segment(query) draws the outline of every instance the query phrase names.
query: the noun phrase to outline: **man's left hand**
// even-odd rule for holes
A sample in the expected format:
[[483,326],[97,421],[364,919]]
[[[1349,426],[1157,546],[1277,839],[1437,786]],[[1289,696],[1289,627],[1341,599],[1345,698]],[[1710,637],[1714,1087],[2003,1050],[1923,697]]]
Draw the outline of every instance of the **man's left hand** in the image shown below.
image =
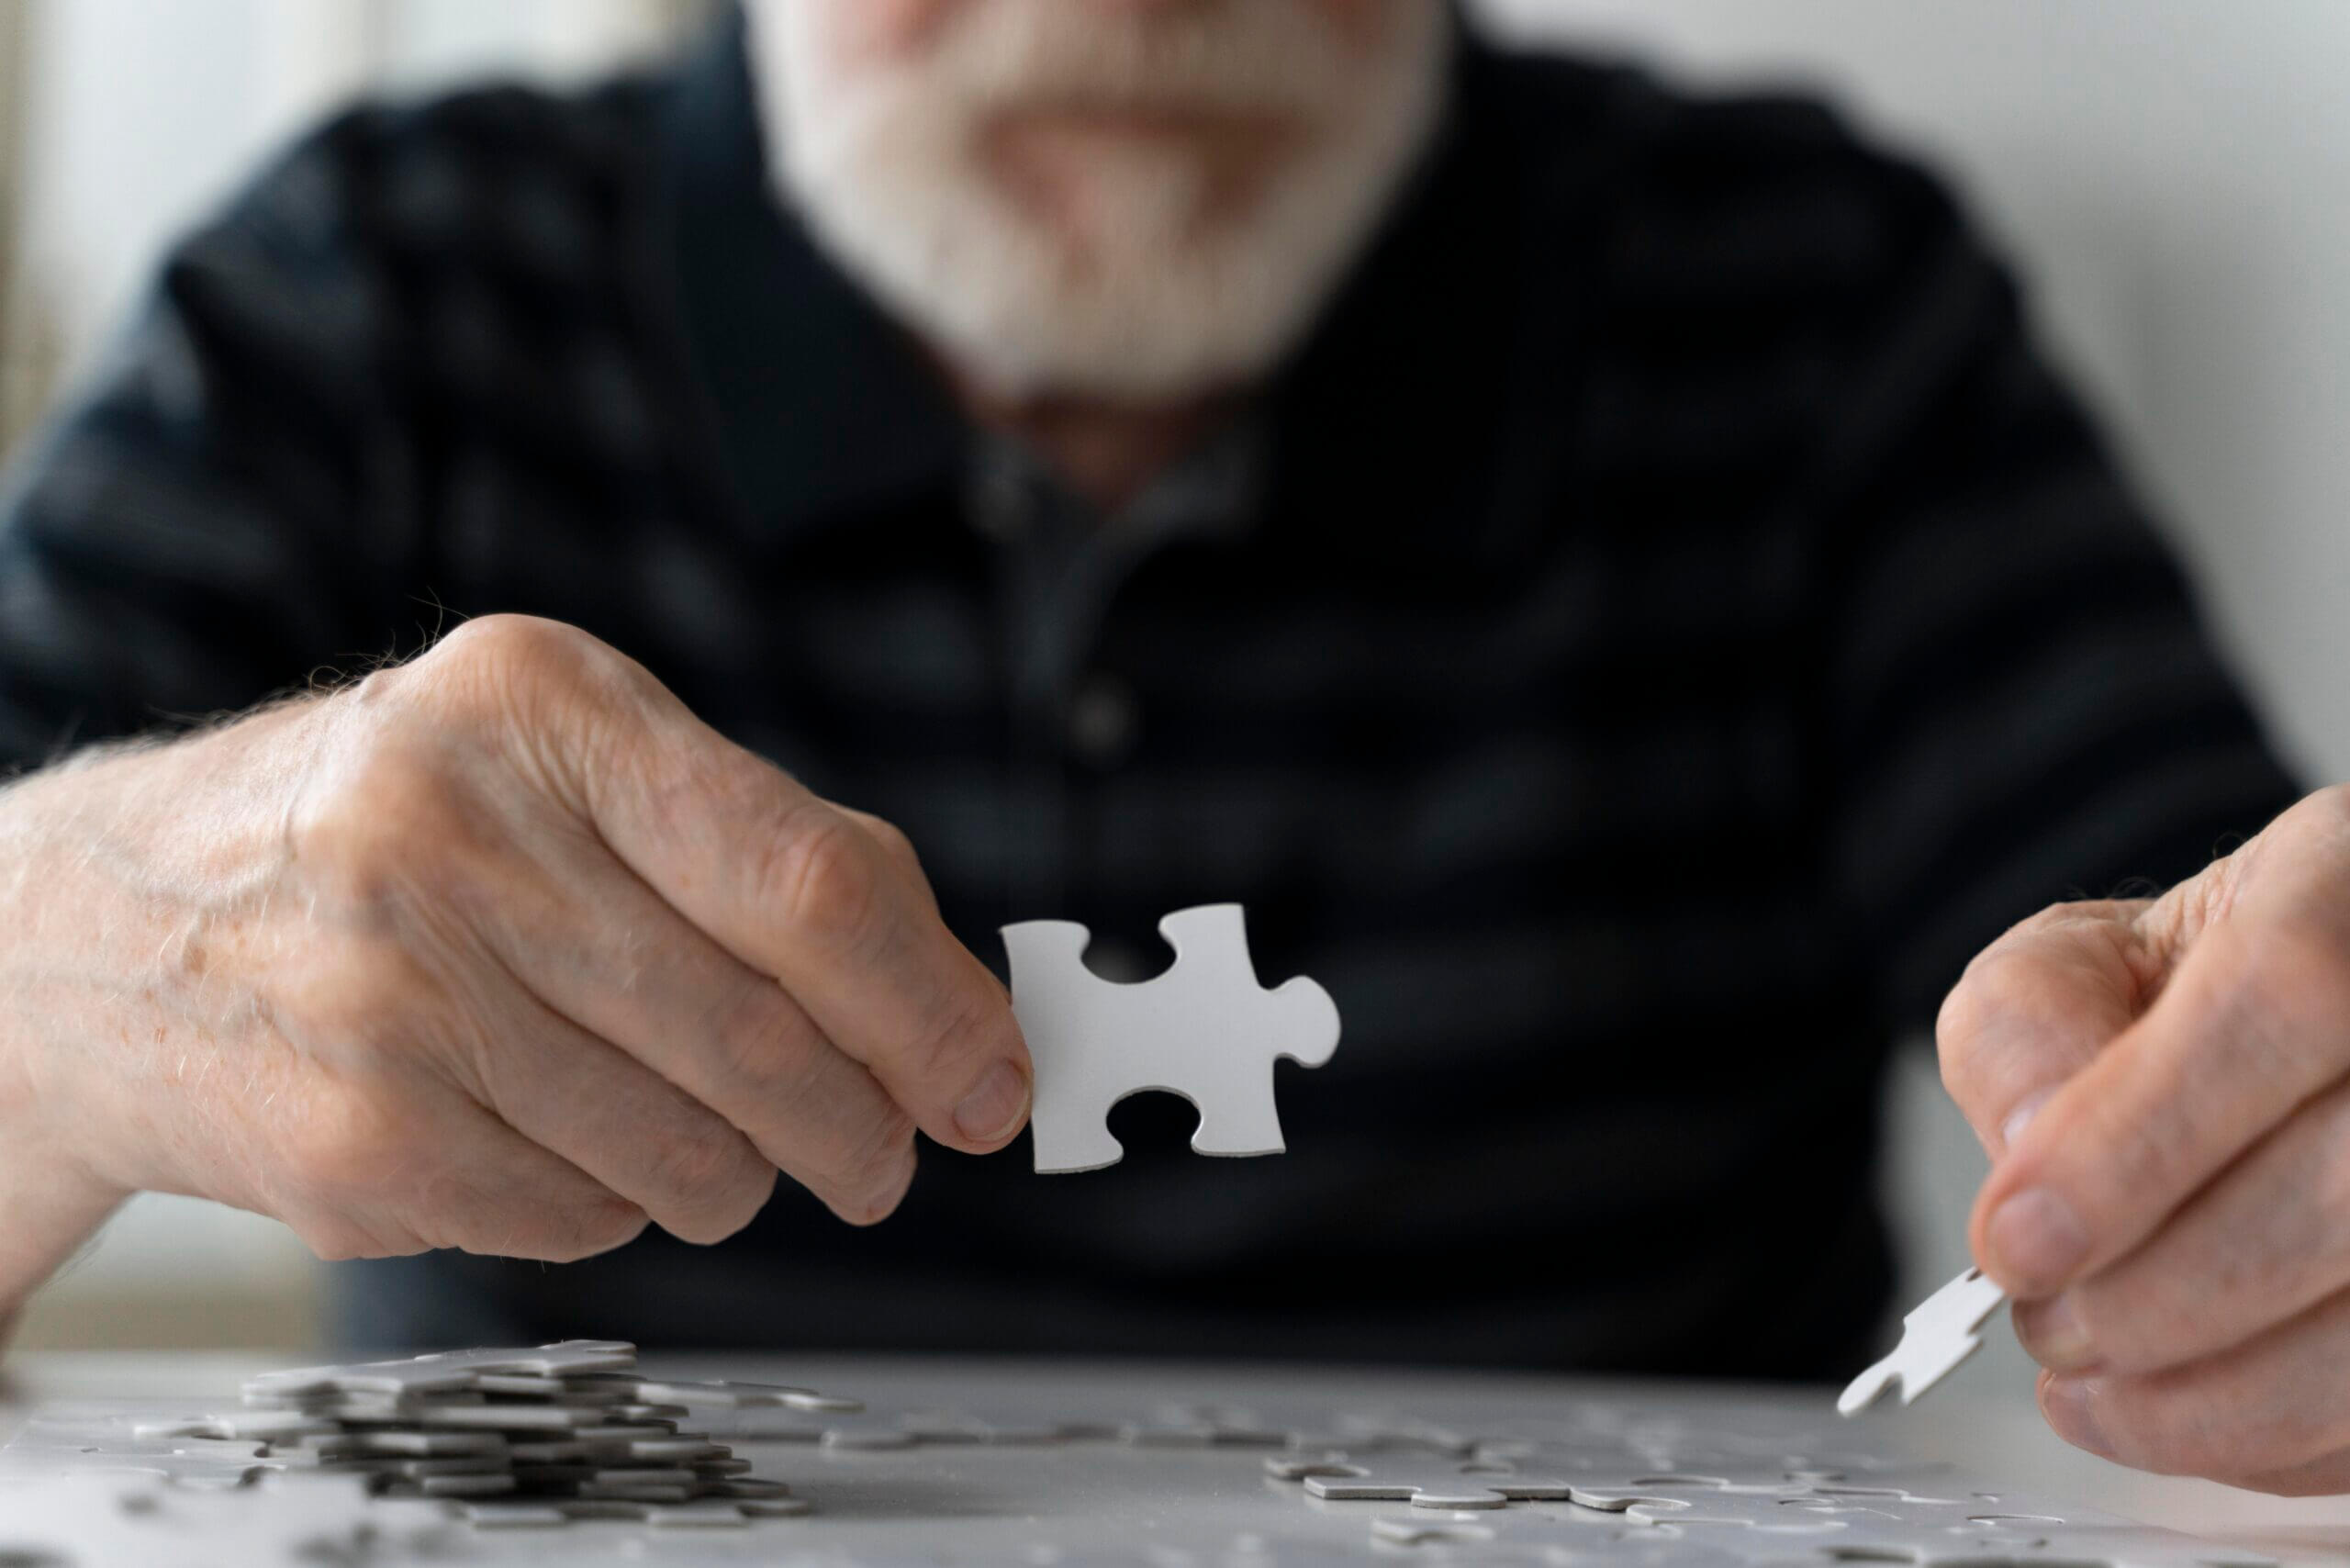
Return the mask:
[[1995,1160],[1974,1211],[1970,1240],[1980,1266],[2016,1299],[2015,1328],[2042,1365],[2039,1403],[2051,1426],[2071,1443],[2132,1466],[2292,1495],[2350,1490],[2350,789],[2310,796],[2242,848],[2158,900],[2062,904],[2021,924],[1976,958],[1943,1007],[1937,1028],[1944,1081]]

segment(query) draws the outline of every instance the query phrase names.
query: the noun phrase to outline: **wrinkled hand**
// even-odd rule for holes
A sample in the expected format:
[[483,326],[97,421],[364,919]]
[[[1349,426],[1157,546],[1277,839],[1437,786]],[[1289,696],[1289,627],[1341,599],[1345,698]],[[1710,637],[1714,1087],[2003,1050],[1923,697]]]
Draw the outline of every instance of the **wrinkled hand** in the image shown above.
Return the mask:
[[0,951],[0,1276],[4,1313],[129,1191],[192,1193],[279,1217],[323,1257],[388,1255],[447,1247],[536,1259],[570,1260],[624,1243],[651,1221],[690,1241],[715,1241],[746,1224],[784,1171],[851,1222],[873,1222],[896,1207],[915,1170],[914,1130],[971,1153],[1000,1148],[1025,1120],[1030,1068],[1002,988],[946,929],[910,846],[880,820],[829,803],[699,722],[643,668],[582,633],[551,622],[503,616],[468,623],[420,658],[337,695],[268,711],[220,731],[32,778],[0,796],[1,908],[33,912]]
[[2242,848],[2159,900],[2059,905],[2018,926],[1975,959],[1942,1010],[1938,1028],[1944,1080],[1996,1162],[1975,1209],[1970,1240],[1980,1265],[2017,1299],[2016,1331],[2042,1367],[2039,1402],[2052,1428],[2072,1443],[2135,1467],[2295,1495],[2350,1490],[2350,791],[2336,788],[2305,799]]

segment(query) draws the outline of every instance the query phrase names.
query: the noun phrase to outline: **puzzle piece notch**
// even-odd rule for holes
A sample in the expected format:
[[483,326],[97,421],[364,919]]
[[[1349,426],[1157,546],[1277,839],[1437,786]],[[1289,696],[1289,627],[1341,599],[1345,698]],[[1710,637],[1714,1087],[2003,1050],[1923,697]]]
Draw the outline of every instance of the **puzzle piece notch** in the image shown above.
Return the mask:
[[1178,911],[1161,919],[1158,929],[1178,956],[1172,967],[1155,979],[1129,986],[1101,980],[1082,961],[1091,934],[1083,924],[1063,921],[1027,921],[1002,928],[1012,971],[1012,999],[1034,1060],[1035,1102],[1031,1120],[1037,1171],[1069,1174],[1115,1164],[1125,1152],[1105,1125],[1112,1107],[1133,1093],[1155,1090],[1182,1096],[1201,1113],[1191,1148],[1204,1155],[1251,1157],[1281,1152],[1285,1148],[1273,1095],[1273,1064],[1282,1058],[1316,1068],[1331,1058],[1339,1038],[1336,1003],[1318,983],[1300,976],[1268,991],[1259,981],[1248,951],[1242,906],[1218,903]]
[[1971,1356],[1982,1344],[1976,1330],[2007,1299],[2004,1292],[1978,1270],[1970,1267],[1904,1316],[1901,1339],[1891,1353],[1862,1372],[1844,1389],[1836,1405],[1840,1415],[1851,1417],[1872,1406],[1889,1389],[1897,1386],[1906,1407]]

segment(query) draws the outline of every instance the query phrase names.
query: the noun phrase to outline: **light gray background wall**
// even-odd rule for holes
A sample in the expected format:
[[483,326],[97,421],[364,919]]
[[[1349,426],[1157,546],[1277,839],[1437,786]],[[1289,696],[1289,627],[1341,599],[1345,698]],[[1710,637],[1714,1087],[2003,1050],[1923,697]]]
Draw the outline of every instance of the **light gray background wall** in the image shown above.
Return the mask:
[[[1505,31],[1644,56],[1693,81],[1788,80],[1833,91],[1874,135],[1930,155],[1958,174],[1985,221],[2029,271],[2051,340],[2093,394],[2203,581],[2223,635],[2311,778],[2350,778],[2350,635],[2340,610],[2350,558],[2340,498],[2350,489],[2350,6],[2338,0],[1480,0],[1479,8]],[[409,87],[494,68],[574,73],[646,41],[657,6],[617,0],[0,0],[34,7],[32,277],[72,355],[84,356],[159,242],[291,123],[350,83],[385,74]],[[207,1276],[292,1308],[241,1319],[299,1332],[308,1274],[274,1228],[160,1199],[135,1210],[42,1314],[56,1334],[87,1327],[91,1305],[186,1294]],[[1983,1163],[1936,1092],[1919,1050],[1896,1097],[1894,1192],[1908,1219],[1919,1289],[1963,1264],[1963,1215]],[[2011,1349],[1961,1376],[1987,1384],[2022,1376]]]

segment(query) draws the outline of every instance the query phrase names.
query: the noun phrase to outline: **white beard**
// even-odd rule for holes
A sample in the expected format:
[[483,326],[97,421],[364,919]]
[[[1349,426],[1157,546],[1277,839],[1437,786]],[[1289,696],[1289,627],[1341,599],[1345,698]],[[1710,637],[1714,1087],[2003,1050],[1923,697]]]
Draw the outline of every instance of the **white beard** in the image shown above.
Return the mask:
[[[822,6],[811,0],[750,0],[751,37],[771,167],[786,196],[834,261],[967,374],[1006,394],[1064,393],[1137,401],[1170,398],[1255,379],[1303,337],[1428,141],[1443,104],[1448,13],[1438,0],[1380,0],[1388,31],[1375,63],[1356,63],[1298,0],[1237,0],[1183,26],[1136,27],[1059,0],[979,0],[912,64],[862,62],[847,72],[827,67]],[[1137,139],[1107,138],[1088,154],[1082,243],[1015,202],[982,162],[982,128],[1007,106],[1058,98],[1267,111],[1300,121],[1309,134],[1241,213],[1203,225],[1202,174],[1195,159]]]

